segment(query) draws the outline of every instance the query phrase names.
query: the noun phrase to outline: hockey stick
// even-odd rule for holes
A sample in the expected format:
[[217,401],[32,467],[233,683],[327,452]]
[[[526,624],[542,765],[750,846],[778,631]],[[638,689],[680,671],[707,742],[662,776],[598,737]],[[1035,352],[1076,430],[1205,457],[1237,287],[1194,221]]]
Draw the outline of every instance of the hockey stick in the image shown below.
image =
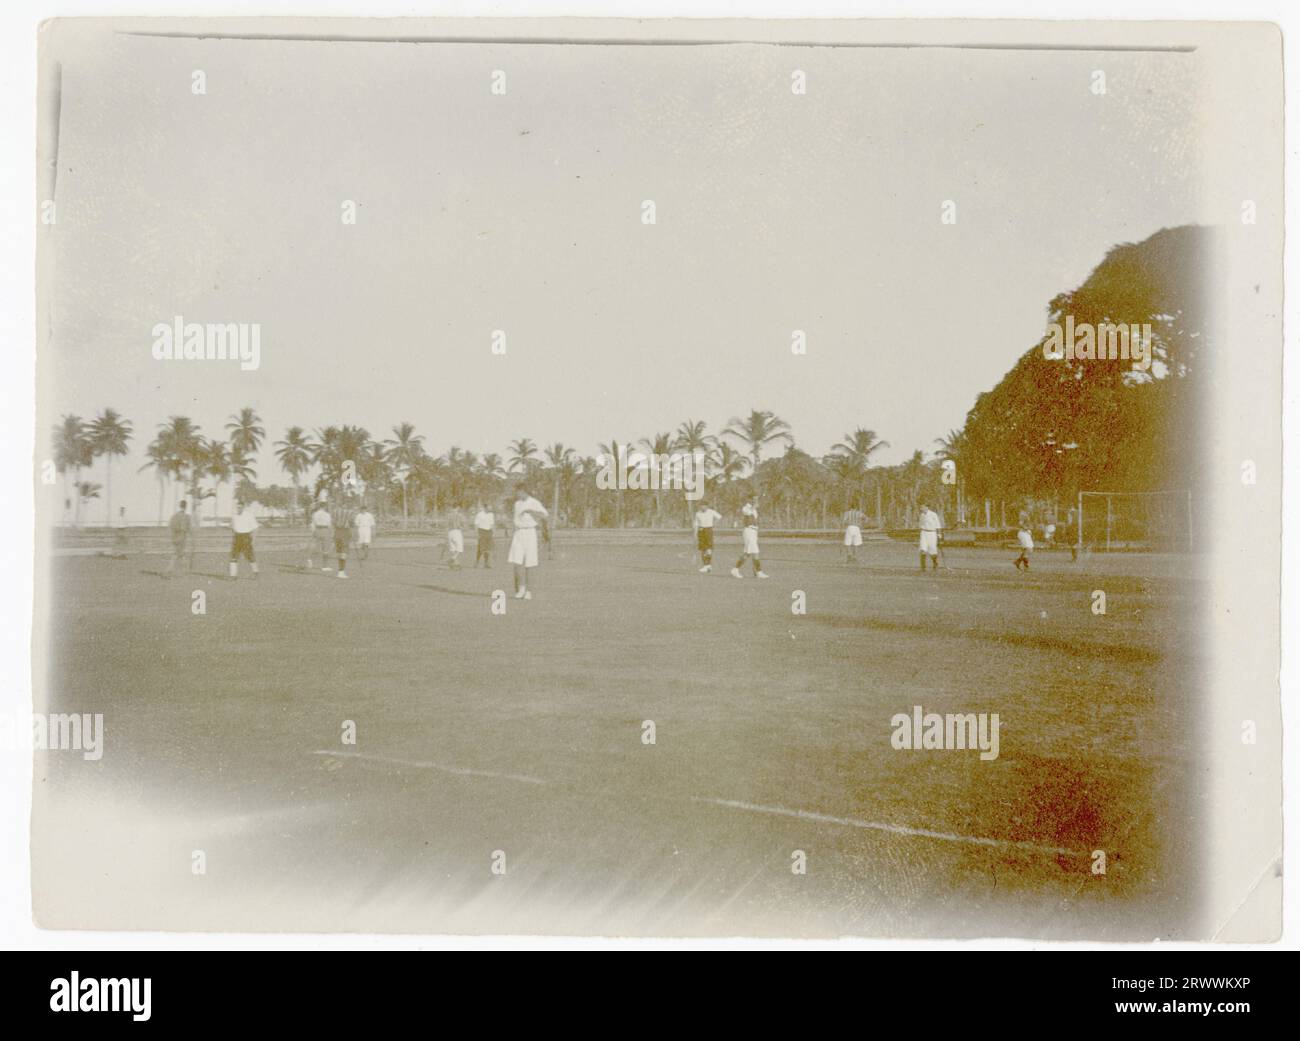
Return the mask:
[[948,565],[944,551],[944,544],[942,538],[937,538],[937,544],[939,552],[938,555],[943,567],[947,571],[951,571],[955,570]]

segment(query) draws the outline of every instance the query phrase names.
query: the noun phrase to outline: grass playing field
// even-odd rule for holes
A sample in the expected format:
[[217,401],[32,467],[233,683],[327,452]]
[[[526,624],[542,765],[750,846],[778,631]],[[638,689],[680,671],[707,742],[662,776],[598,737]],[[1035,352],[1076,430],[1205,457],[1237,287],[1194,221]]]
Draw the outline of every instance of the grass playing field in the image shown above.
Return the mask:
[[[647,934],[1181,936],[1197,931],[1197,585],[1182,557],[1038,553],[1027,576],[1012,569],[1013,550],[949,550],[950,570],[920,575],[912,545],[869,543],[853,567],[830,542],[765,540],[766,581],[729,577],[737,540],[721,537],[713,575],[698,575],[691,542],[560,535],[527,603],[508,599],[504,616],[491,613],[493,589],[511,590],[510,569],[448,571],[434,546],[380,546],[344,580],[298,570],[294,552],[262,549],[262,578],[227,582],[222,554],[200,554],[195,575],[161,581],[162,557],[60,557],[52,560],[48,681],[37,680],[37,709],[104,714],[105,754],[96,762],[69,751],[37,755],[32,878],[39,924],[60,927]],[[996,761],[969,750],[894,750],[890,718],[918,704],[928,712],[998,712],[1002,729]],[[1106,591],[1107,614],[1092,613],[1092,590]],[[193,591],[206,593],[206,615],[191,613]],[[1093,850],[1106,851],[1106,874],[1093,874]],[[806,615],[792,614],[793,592],[806,594]],[[806,853],[806,874],[792,873],[793,851]],[[340,740],[347,720],[356,723],[356,744]],[[654,721],[655,744],[643,744],[644,721]]]

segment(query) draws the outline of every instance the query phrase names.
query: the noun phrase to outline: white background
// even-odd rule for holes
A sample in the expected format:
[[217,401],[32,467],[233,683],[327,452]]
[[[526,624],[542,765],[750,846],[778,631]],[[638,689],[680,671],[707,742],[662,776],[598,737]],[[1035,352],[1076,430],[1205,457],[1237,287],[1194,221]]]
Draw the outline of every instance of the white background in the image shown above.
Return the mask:
[[[821,17],[1250,20],[1272,21],[1283,27],[1287,90],[1287,186],[1296,168],[1300,119],[1294,85],[1300,77],[1300,20],[1293,2],[1094,0],[1063,2],[837,2],[833,0],[751,0],[729,3],[705,0],[653,0],[467,2],[426,4],[313,0],[309,3],[233,0],[211,3],[104,2],[7,0],[0,10],[0,123],[5,157],[0,169],[0,350],[8,363],[0,380],[0,448],[5,466],[0,546],[0,711],[15,720],[30,714],[30,655],[33,546],[32,489],[34,458],[34,301],[36,28],[41,20],[67,16],[453,16],[544,17],[548,16],[817,18]],[[222,949],[591,948],[751,948],[1112,949],[1118,945],[1086,944],[1059,945],[1007,940],[971,942],[863,941],[796,943],[788,941],[599,941],[580,939],[246,935],[45,932],[32,925],[28,849],[31,772],[29,752],[0,749],[0,949]],[[1296,657],[1300,618],[1297,613],[1298,574],[1294,538],[1300,528],[1295,479],[1284,487],[1282,696],[1284,728],[1294,724],[1300,704]],[[1300,436],[1295,335],[1299,291],[1294,283],[1300,210],[1289,192],[1284,377],[1285,460],[1290,472]],[[1300,948],[1300,905],[1295,869],[1286,872],[1283,949]],[[1286,748],[1286,835],[1297,833],[1300,763],[1291,747]],[[1199,944],[1162,944],[1161,949],[1199,949]]]

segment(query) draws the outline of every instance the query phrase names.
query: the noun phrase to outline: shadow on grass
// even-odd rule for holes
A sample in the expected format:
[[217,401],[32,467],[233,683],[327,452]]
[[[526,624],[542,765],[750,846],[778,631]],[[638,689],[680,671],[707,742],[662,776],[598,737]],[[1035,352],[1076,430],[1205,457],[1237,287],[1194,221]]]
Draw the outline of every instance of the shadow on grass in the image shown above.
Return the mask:
[[[381,563],[389,567],[428,570],[455,570],[445,561],[404,561],[380,559],[371,556],[366,563]],[[461,570],[467,570],[463,565]]]
[[927,621],[916,622],[854,617],[842,615],[824,616],[809,615],[808,620],[839,629],[864,629],[878,631],[931,635],[940,634],[945,636],[1055,652],[1067,655],[1134,663],[1157,663],[1165,658],[1161,651],[1145,646],[1077,640],[1048,634],[1010,632],[1003,630],[953,629],[950,625]]
[[[682,569],[639,567],[619,565],[614,566],[619,570],[641,573],[657,574],[704,579],[723,578],[734,581],[734,577],[730,575],[730,569],[732,565],[729,563],[724,565],[714,564],[715,570],[709,573],[700,573],[697,567]],[[752,571],[746,569],[745,578],[753,578]]]
[[140,569],[140,574],[163,579],[176,578],[203,578],[219,580],[229,579],[228,573],[217,573],[188,569],[182,571],[170,572],[163,570]]
[[433,585],[425,584],[413,586],[415,588],[451,595],[474,598],[489,598],[493,595],[492,591],[485,592],[468,591]]

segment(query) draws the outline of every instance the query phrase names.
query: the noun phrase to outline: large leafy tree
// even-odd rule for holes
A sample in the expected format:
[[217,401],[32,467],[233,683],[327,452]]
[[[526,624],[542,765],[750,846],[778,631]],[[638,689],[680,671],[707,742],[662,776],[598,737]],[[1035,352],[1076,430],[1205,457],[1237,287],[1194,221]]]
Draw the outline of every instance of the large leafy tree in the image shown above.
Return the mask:
[[963,469],[971,495],[992,498],[1051,497],[1090,488],[1123,491],[1197,489],[1202,482],[1202,458],[1195,435],[1197,395],[1213,365],[1214,331],[1207,312],[1206,276],[1215,250],[1215,230],[1191,226],[1162,230],[1140,243],[1114,246],[1082,285],[1051,300],[1047,320],[1058,325],[1149,324],[1152,332],[1152,364],[1146,371],[1125,360],[1047,359],[1041,342],[1030,347],[996,386],[978,397],[963,427]]

